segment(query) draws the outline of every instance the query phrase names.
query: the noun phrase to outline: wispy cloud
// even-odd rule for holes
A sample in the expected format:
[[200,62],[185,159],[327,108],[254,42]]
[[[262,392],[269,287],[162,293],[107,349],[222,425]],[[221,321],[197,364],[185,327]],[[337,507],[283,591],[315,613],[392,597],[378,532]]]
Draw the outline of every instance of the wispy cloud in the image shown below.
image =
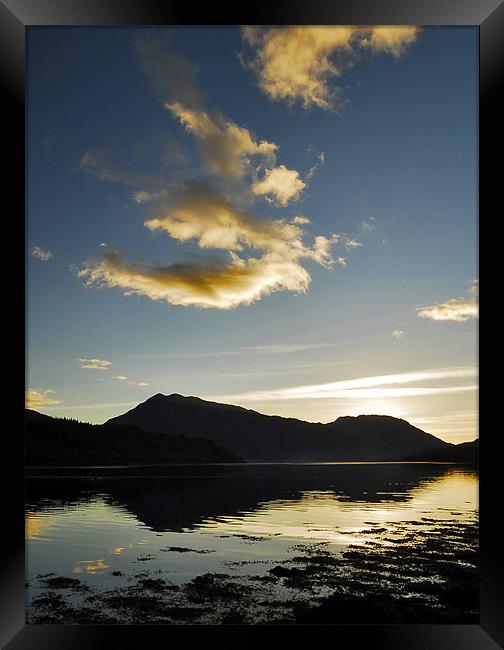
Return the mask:
[[76,404],[69,405],[67,404],[63,406],[58,405],[51,408],[51,410],[74,410],[89,409],[93,410],[106,409],[114,407],[120,407],[137,406],[139,402],[131,401],[125,402],[108,402],[98,403]]
[[199,352],[181,352],[141,354],[125,355],[125,358],[142,359],[177,358],[199,358],[237,356],[251,356],[278,354],[293,354],[307,350],[335,348],[348,345],[347,341],[336,343],[324,342],[310,343],[312,342],[285,344],[280,343],[245,346],[229,349],[211,350],[207,350]]
[[[276,143],[257,138],[247,127],[238,124],[223,115],[220,111],[208,108],[202,92],[198,89],[195,79],[197,68],[181,57],[170,53],[161,39],[146,39],[137,40],[137,51],[141,57],[142,67],[160,93],[165,107],[195,138],[205,170],[215,176],[230,189],[240,186],[243,191],[243,180],[247,177],[252,179],[251,192],[281,206],[298,199],[307,184],[297,170],[289,169],[284,165],[277,165],[277,151],[279,147]],[[149,194],[140,191],[137,195],[139,201],[143,202]]]
[[250,57],[241,56],[242,63],[256,74],[259,87],[273,101],[285,101],[291,105],[298,101],[306,109],[314,106],[327,110],[342,108],[345,104],[342,87],[332,84],[332,79],[341,78],[346,70],[354,65],[364,52],[391,54],[395,58],[399,58],[416,39],[419,31],[416,26],[349,26],[244,27],[242,32],[244,40],[253,53]]
[[450,299],[434,305],[418,307],[416,311],[421,318],[426,318],[437,321],[447,321],[464,322],[470,319],[474,319],[478,318],[478,293],[479,287],[477,279],[470,288],[466,297],[461,297]]
[[43,389],[33,389],[31,388],[26,390],[25,396],[25,400],[26,408],[34,409],[40,407],[47,405],[51,405],[60,404],[61,400],[54,399],[51,395],[55,394],[55,391],[51,389],[41,390]]
[[136,50],[139,57],[142,69],[157,91],[162,103],[176,99],[191,106],[203,105],[204,96],[196,82],[198,68],[183,57],[175,55],[169,51],[167,38],[158,37],[136,38]]
[[311,180],[314,176],[320,167],[324,165],[326,161],[326,156],[324,152],[320,152],[317,156],[317,163],[314,164],[309,170],[306,176],[306,180]]
[[478,412],[474,410],[467,411],[448,413],[439,416],[421,417],[416,417],[414,421],[420,425],[436,425],[441,424],[445,427],[458,427],[462,424],[473,424],[478,419]]
[[321,343],[280,344],[272,344],[249,346],[244,347],[237,353],[245,354],[260,352],[258,353],[273,354],[278,354],[293,353],[313,349],[322,349],[332,347],[339,347],[341,344]]
[[368,48],[375,53],[383,52],[391,55],[396,59],[403,55],[406,51],[416,40],[420,29],[416,26],[398,25],[385,26],[387,25],[381,25],[368,28],[364,28],[358,38],[361,38],[359,45]]
[[46,262],[53,258],[53,254],[52,252],[41,247],[37,245],[32,247],[31,253],[32,257],[33,257],[41,261]]
[[134,171],[120,166],[120,164],[111,159],[110,154],[99,148],[86,151],[80,159],[80,168],[87,173],[91,174],[101,181],[110,181],[116,183],[121,183],[136,188],[141,188],[147,193],[152,194],[155,190],[160,191],[160,189],[166,185],[164,178],[159,174],[150,174]]
[[387,388],[400,384],[416,383],[422,381],[443,380],[456,378],[461,379],[476,376],[476,370],[472,367],[457,367],[453,368],[434,369],[387,375],[373,376],[322,384],[246,392],[234,395],[220,396],[221,400],[256,401],[295,400],[300,399],[351,398],[373,398],[421,396],[462,392],[475,390],[476,386],[472,385],[441,387],[401,387]]
[[252,159],[257,156],[261,162],[268,164],[275,163],[277,144],[264,140],[258,141],[252,133],[246,128],[241,126],[226,118],[220,112],[187,106],[178,101],[166,104],[166,107],[195,138],[203,161],[207,169],[220,177],[235,179],[242,177],[251,170]]
[[372,217],[368,217],[360,222],[359,227],[359,228],[363,233],[368,234],[374,230],[375,228],[376,220],[375,218],[371,216]]
[[186,106],[178,102],[171,102],[165,106],[196,139],[200,155],[206,170],[213,174],[230,189],[235,184],[249,178],[251,182],[250,189],[252,195],[265,197],[268,201],[282,207],[287,206],[290,202],[298,200],[307,185],[297,170],[287,168],[284,164],[277,165],[277,152],[279,147],[276,143],[258,139],[250,130],[224,117],[220,112]]
[[127,383],[130,385],[141,387],[146,387],[149,385],[148,383],[143,381],[139,382],[135,380],[130,380],[129,381],[128,377],[121,377],[122,380],[128,380]]
[[355,239],[350,238],[346,236],[341,236],[339,239],[345,246],[348,250],[359,248],[363,246],[362,242],[359,241]]
[[[226,377],[256,377],[263,378],[267,376],[284,375],[292,375],[293,372],[303,373],[309,370],[311,375],[314,370],[330,367],[334,367],[348,365],[352,365],[357,362],[353,360],[344,360],[342,361],[317,362],[298,364],[293,364],[277,365],[257,368],[253,370],[246,369],[242,371],[231,371],[213,372],[213,376]],[[192,371],[187,374],[196,374],[200,371]]]
[[130,379],[128,376],[122,375],[115,375],[117,376],[113,376],[113,379],[123,382],[127,382],[127,384],[140,387],[146,387],[149,385],[147,382],[134,380]]
[[405,334],[405,331],[401,329],[394,329],[391,333],[392,337],[399,339],[404,338]]
[[107,370],[113,363],[110,361],[97,358],[78,358],[79,368],[90,369]]
[[[314,395],[308,396],[312,399],[332,398],[351,399],[376,399],[397,398],[427,396],[458,393],[462,392],[475,391],[477,387],[476,385],[471,385],[467,386],[436,387],[392,388],[385,387],[343,390],[339,390],[332,394]],[[298,399],[292,397],[289,399]],[[286,398],[277,398],[281,400]]]
[[408,421],[415,426],[426,430],[435,435],[448,436],[450,442],[462,442],[472,440],[478,437],[478,413],[475,408],[474,410],[470,410],[445,413],[441,415],[426,417],[411,415],[408,417]]

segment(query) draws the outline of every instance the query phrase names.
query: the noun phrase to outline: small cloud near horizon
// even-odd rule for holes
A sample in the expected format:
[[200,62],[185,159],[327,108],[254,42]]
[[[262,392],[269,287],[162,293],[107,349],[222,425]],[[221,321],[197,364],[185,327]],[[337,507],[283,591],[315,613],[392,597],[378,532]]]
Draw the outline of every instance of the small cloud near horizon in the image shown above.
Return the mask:
[[464,322],[470,319],[477,319],[479,310],[478,305],[479,285],[479,281],[475,280],[468,291],[468,295],[446,300],[434,305],[417,307],[416,310],[419,317],[430,319],[436,321],[443,321]]
[[363,219],[359,225],[359,230],[366,234],[370,233],[375,229],[376,225],[376,219],[372,216],[365,219]]
[[112,363],[111,361],[101,359],[97,358],[78,358],[79,368],[89,369],[108,370]]
[[37,245],[32,247],[31,256],[41,261],[46,262],[54,257],[52,252],[41,247]]
[[55,399],[49,396],[55,394],[56,391],[49,389],[44,390],[40,389],[30,389],[32,388],[26,390],[25,395],[25,402],[26,408],[30,409],[47,405],[61,404],[61,400]]

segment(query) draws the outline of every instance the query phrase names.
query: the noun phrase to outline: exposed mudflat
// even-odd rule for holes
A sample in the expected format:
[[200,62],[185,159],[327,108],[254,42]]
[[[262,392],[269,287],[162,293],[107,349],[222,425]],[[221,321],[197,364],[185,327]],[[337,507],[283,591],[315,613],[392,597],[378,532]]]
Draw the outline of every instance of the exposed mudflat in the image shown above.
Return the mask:
[[[82,623],[89,624],[253,624],[338,623],[426,623],[473,624],[477,622],[477,522],[422,518],[415,522],[415,533],[411,532],[412,521],[387,523],[354,533],[363,543],[348,545],[344,551],[334,551],[327,542],[310,542],[291,545],[291,555],[284,561],[257,560],[226,563],[227,572],[204,573],[182,584],[170,582],[170,572],[148,568],[149,560],[156,560],[156,555],[139,556],[138,560],[146,563],[141,572],[125,576],[123,572],[111,570],[110,575],[121,581],[115,589],[98,589],[79,579],[50,574],[36,576],[37,595],[30,603],[27,623],[40,624]],[[167,547],[159,550],[163,553],[207,553],[211,551],[184,547]],[[248,564],[263,564],[266,570],[261,574],[246,571]],[[258,544],[266,538],[252,537],[246,541]]]

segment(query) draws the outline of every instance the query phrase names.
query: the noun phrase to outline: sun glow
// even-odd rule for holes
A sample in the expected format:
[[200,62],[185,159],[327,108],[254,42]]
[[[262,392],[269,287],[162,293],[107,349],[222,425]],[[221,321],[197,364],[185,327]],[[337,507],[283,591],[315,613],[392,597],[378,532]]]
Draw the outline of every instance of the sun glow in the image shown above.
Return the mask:
[[370,399],[360,401],[353,406],[345,407],[345,413],[351,416],[366,415],[386,415],[399,418],[407,418],[409,410],[405,405],[403,401],[397,400]]

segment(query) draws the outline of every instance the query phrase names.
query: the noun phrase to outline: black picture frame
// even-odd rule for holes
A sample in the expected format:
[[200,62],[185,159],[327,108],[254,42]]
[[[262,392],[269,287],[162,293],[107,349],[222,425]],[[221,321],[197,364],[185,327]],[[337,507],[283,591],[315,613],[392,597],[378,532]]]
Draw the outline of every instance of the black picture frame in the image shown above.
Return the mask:
[[[3,91],[4,133],[14,136],[15,145],[9,152],[5,185],[13,201],[9,210],[9,224],[18,224],[14,237],[10,236],[8,246],[15,252],[17,260],[25,259],[25,156],[21,142],[25,140],[24,100],[25,96],[25,30],[34,25],[63,26],[189,25],[201,25],[250,24],[413,24],[428,26],[470,25],[479,27],[480,43],[479,165],[480,247],[498,218],[501,201],[497,174],[502,167],[501,128],[502,102],[498,97],[499,82],[504,76],[504,0],[304,0],[282,0],[248,9],[241,5],[239,13],[227,5],[199,7],[148,0],[0,0],[0,75]],[[16,413],[14,426],[3,431],[5,516],[9,526],[3,530],[6,547],[1,565],[1,616],[0,641],[8,650],[73,648],[72,650],[118,646],[148,647],[155,642],[175,642],[175,634],[185,641],[252,643],[270,638],[272,626],[161,626],[25,625],[24,524],[24,437],[21,429],[24,420],[24,369],[18,372],[23,393],[19,390],[5,408]],[[480,625],[342,625],[321,631],[319,626],[280,626],[276,628],[284,641],[315,641],[318,635],[327,632],[334,643],[356,648],[385,648],[389,650],[487,650],[504,647],[504,575],[501,542],[494,528],[496,499],[501,482],[498,466],[498,432],[485,429],[482,436],[480,458]],[[491,359],[499,368],[498,349],[502,320],[490,306],[486,314],[485,296],[490,294],[496,271],[485,272],[485,264],[492,268],[499,258],[499,238],[489,235],[485,245],[485,263],[479,275],[483,275],[483,326],[487,331],[485,339],[495,339]],[[488,403],[488,412],[496,412],[492,392],[498,389],[490,378],[484,381],[480,411]],[[24,313],[24,290],[14,286],[10,304],[19,305],[19,315]],[[12,276],[24,277],[24,266],[20,267]]]

